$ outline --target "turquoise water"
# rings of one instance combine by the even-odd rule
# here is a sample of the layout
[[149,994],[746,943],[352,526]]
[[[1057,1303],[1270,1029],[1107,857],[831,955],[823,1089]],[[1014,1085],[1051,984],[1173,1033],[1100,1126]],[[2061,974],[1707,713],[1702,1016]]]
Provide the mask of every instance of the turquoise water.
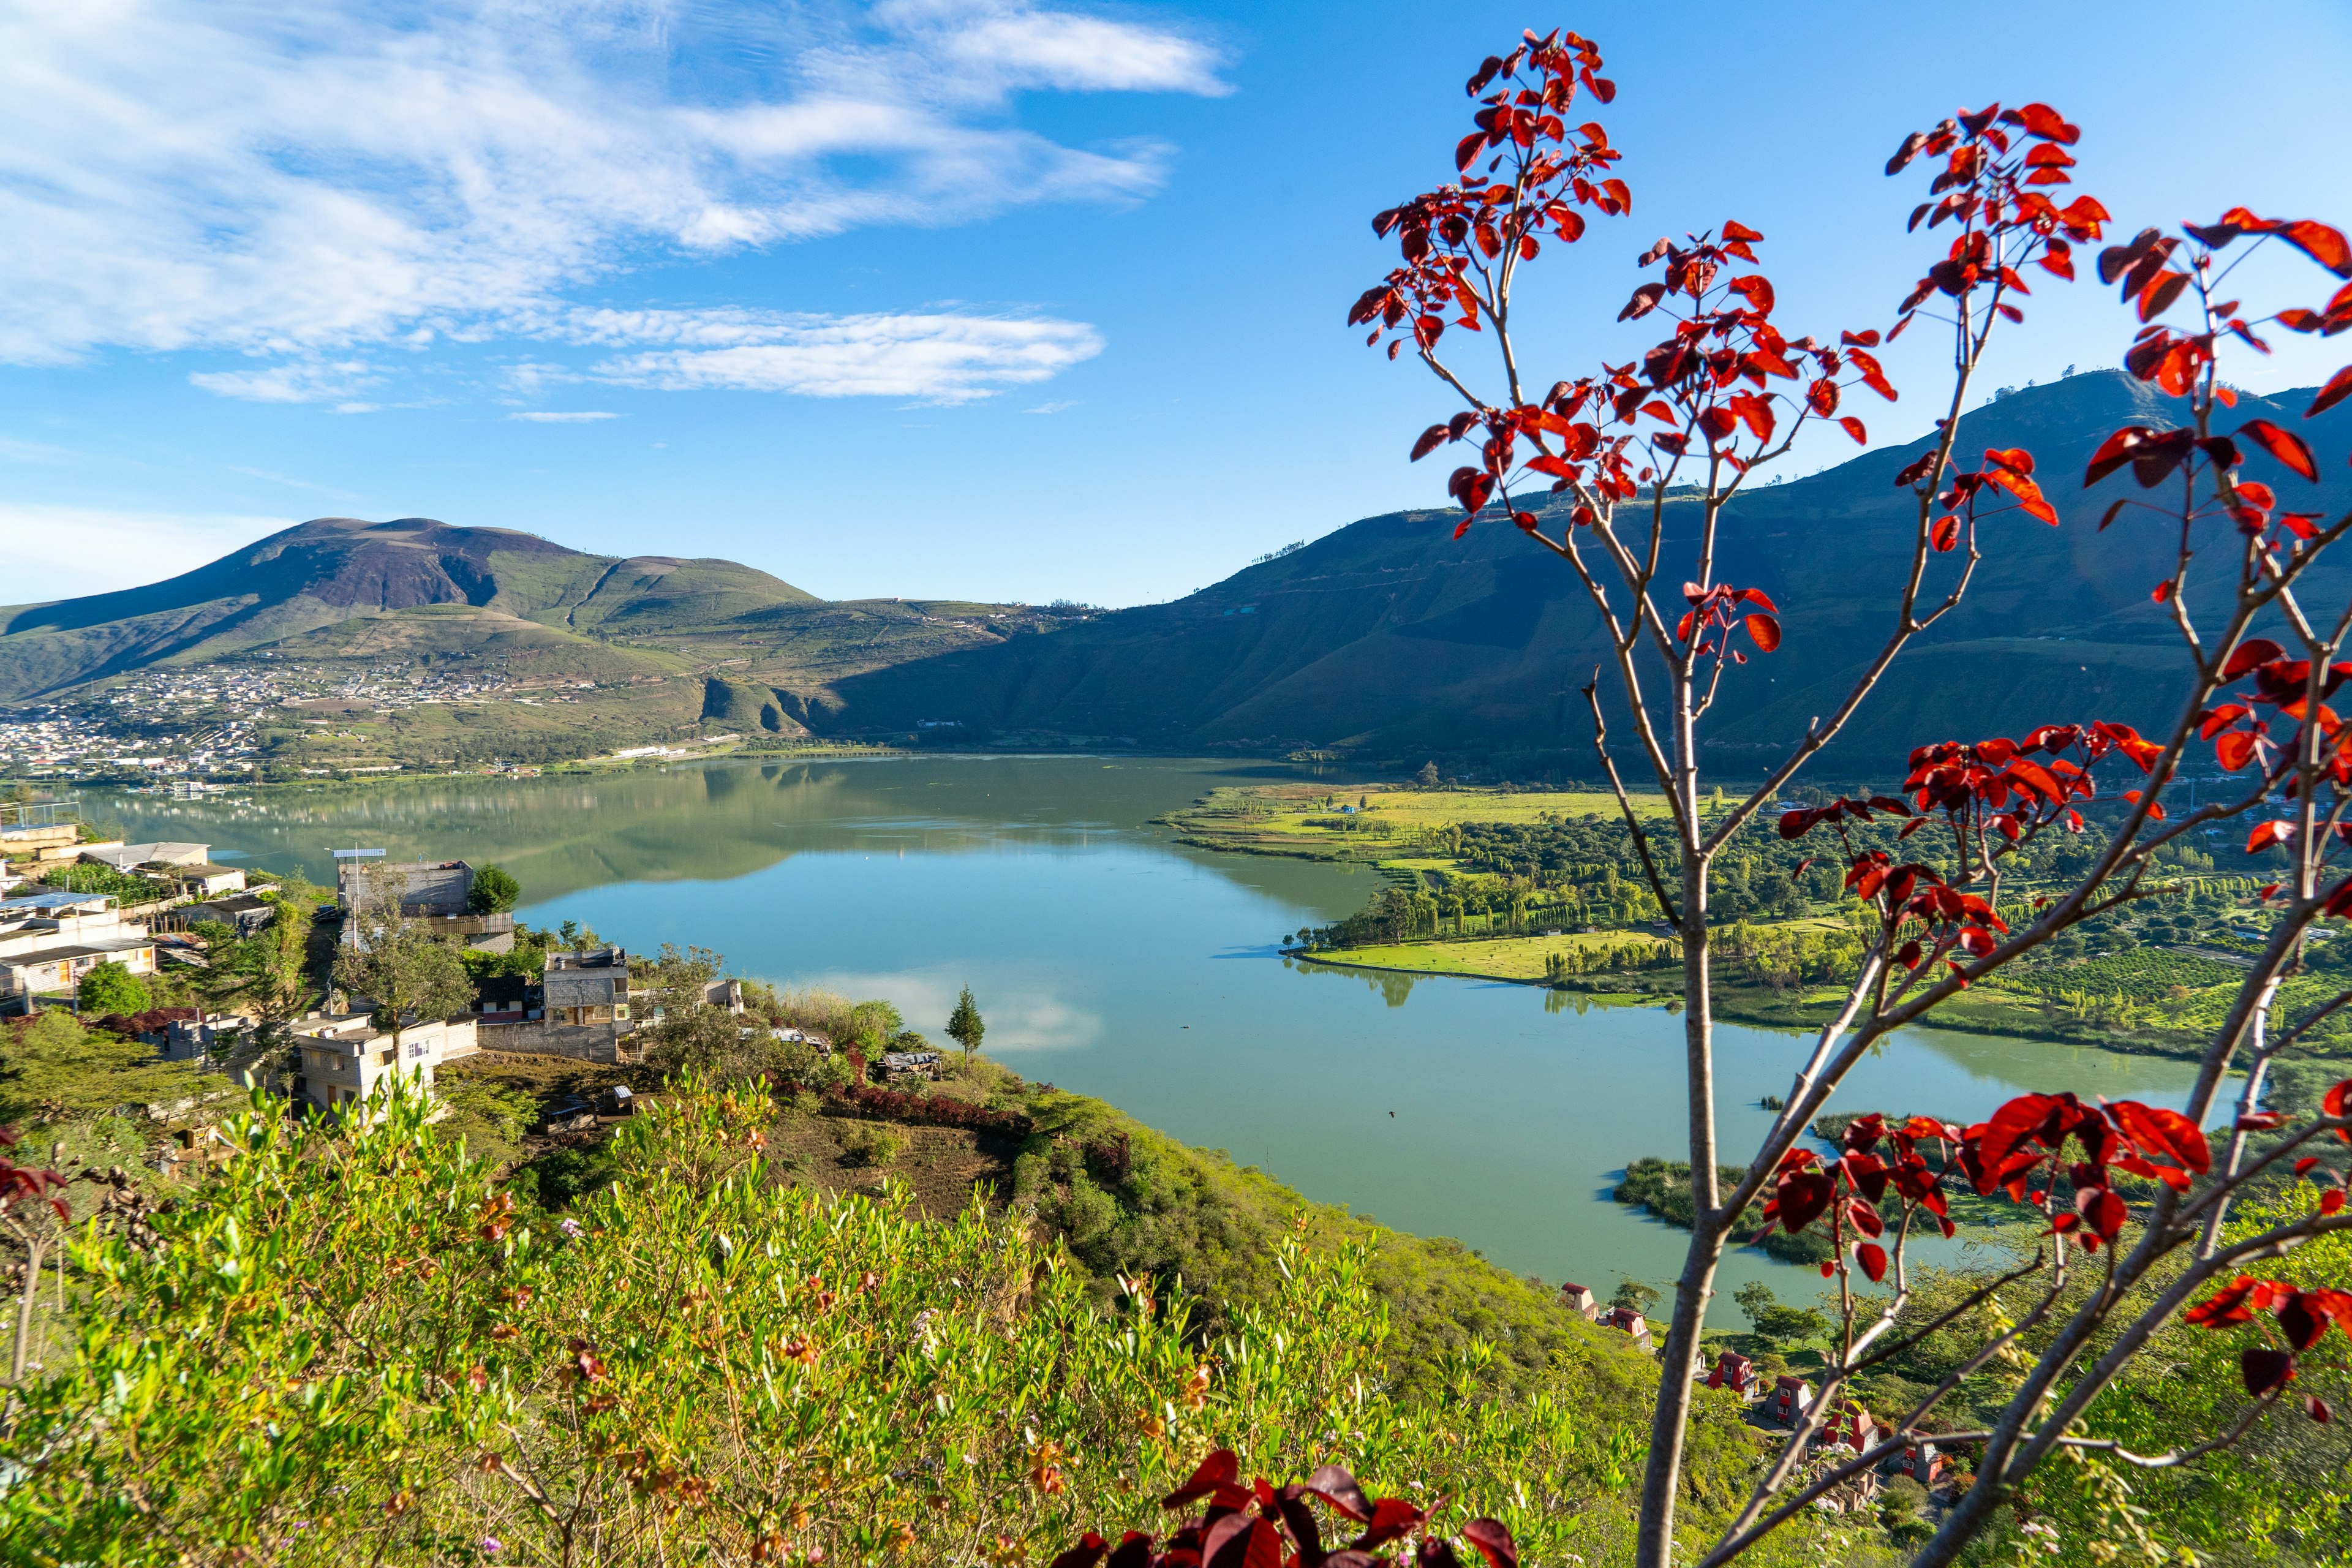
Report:
[[[719,950],[737,973],[888,998],[937,1039],[961,986],[971,985],[988,1023],[985,1049],[1026,1076],[1103,1098],[1191,1144],[1223,1149],[1307,1193],[1415,1233],[1453,1236],[1511,1269],[1609,1289],[1625,1275],[1665,1287],[1679,1270],[1685,1237],[1608,1200],[1616,1172],[1635,1156],[1675,1152],[1683,1126],[1680,1020],[1658,1008],[1575,1005],[1564,994],[1467,980],[1381,976],[1285,961],[1277,936],[1353,911],[1381,885],[1375,873],[1310,862],[1190,851],[1148,820],[1218,784],[1268,773],[1253,763],[1057,757],[718,763],[575,780],[432,779],[251,806],[126,797],[107,805],[136,836],[206,840],[273,868],[322,870],[330,846],[503,864],[522,880],[531,924],[574,919],[634,949],[691,943]],[[2016,1092],[2060,1088],[2179,1104],[2191,1078],[2187,1064],[2031,1042],[1916,1029],[1888,1043],[1854,1075],[1841,1104],[1975,1121]],[[1735,1157],[1769,1125],[1758,1097],[1785,1090],[1806,1042],[1795,1036],[1727,1026],[1719,1043],[1723,1147]],[[1819,1279],[1747,1250],[1728,1264],[1721,1293],[1761,1277],[1785,1296],[1810,1297]]]

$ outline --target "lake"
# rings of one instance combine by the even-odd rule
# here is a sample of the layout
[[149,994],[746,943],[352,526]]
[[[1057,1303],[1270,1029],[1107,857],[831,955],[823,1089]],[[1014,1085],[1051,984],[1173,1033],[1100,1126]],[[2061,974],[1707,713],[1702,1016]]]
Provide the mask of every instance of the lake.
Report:
[[[1353,912],[1382,884],[1370,868],[1189,850],[1149,820],[1220,784],[1298,774],[1281,765],[1140,758],[943,756],[814,762],[728,761],[594,776],[406,780],[318,795],[189,802],[115,795],[94,805],[140,839],[205,840],[223,857],[327,879],[331,847],[386,848],[393,858],[460,858],[506,867],[526,889],[521,916],[536,926],[574,919],[635,951],[671,942],[714,948],[745,976],[887,998],[936,1040],[961,986],[971,984],[988,1023],[984,1049],[1024,1075],[1098,1097],[1191,1144],[1224,1149],[1306,1193],[1416,1234],[1453,1236],[1509,1269],[1612,1289],[1626,1275],[1664,1289],[1679,1271],[1685,1237],[1608,1200],[1616,1172],[1635,1156],[1675,1152],[1682,1131],[1680,1020],[1656,1007],[1588,1004],[1531,986],[1381,975],[1286,961],[1279,937]],[[1841,1105],[1977,1121],[2015,1092],[2063,1089],[2179,1105],[2193,1074],[2189,1063],[1920,1028],[1890,1040],[1853,1078]],[[1794,1035],[1726,1026],[1719,1043],[1723,1147],[1738,1158],[1770,1124],[1758,1097],[1785,1091],[1805,1043]],[[1752,1278],[1808,1300],[1820,1279],[1745,1249],[1727,1262],[1715,1317],[1737,1323],[1728,1293]]]

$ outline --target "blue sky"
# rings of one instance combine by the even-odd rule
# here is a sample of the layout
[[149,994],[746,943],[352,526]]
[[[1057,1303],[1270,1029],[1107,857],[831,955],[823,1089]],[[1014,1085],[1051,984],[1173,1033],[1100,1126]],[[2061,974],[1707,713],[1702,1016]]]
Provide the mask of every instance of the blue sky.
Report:
[[[1467,111],[1462,79],[1527,25],[1570,25],[1601,44],[1621,96],[1601,117],[1622,150],[1635,207],[1528,273],[1522,331],[1540,382],[1625,356],[1655,334],[1612,323],[1649,240],[1736,217],[1760,230],[1787,331],[1883,325],[1938,242],[1901,232],[1921,183],[1879,173],[1899,137],[1964,105],[2046,99],[2084,125],[2080,176],[2128,232],[2242,204],[2268,215],[2352,222],[2352,172],[2326,150],[2352,60],[2352,9],[2321,2],[2194,6],[1983,5],[1955,29],[1888,5],[1591,5],[1572,13],[1486,4],[1108,5],[985,0],[825,4],[116,0],[0,11],[0,603],[149,582],[307,516],[417,516],[529,530],[586,550],[737,558],[822,594],[1145,602],[1187,594],[1277,546],[1396,506],[1442,504],[1444,469],[1405,461],[1413,433],[1451,410],[1423,374],[1382,361],[1341,324],[1347,304],[1389,264],[1368,215],[1445,176]],[[2108,292],[2052,284],[1993,363],[1990,386],[2118,362],[2132,329]],[[1933,416],[1936,346],[1919,333],[1889,360],[1904,402],[1866,411],[1874,444],[1914,438]],[[2261,390],[2320,380],[2342,346],[2291,338],[2237,379]],[[2321,274],[2284,264],[2249,269],[2273,304],[2324,300]],[[1853,455],[1829,436],[1795,471]],[[2200,100],[2202,63],[2233,79]]]

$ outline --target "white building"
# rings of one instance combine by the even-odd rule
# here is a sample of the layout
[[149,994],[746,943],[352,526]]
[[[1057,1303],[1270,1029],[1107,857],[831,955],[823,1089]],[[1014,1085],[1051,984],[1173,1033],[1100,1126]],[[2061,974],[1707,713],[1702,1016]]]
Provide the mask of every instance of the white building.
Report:
[[156,945],[145,923],[123,921],[114,896],[58,891],[0,900],[0,996],[22,1004],[32,995],[73,991],[88,970],[106,962],[118,962],[134,974],[152,973],[156,967]]
[[476,1024],[470,1017],[451,1020],[431,1019],[404,1026],[396,1044],[393,1033],[377,1029],[367,1013],[314,1016],[292,1026],[300,1061],[296,1092],[319,1109],[334,1110],[357,1105],[377,1093],[396,1075],[407,1075],[430,1092],[439,1065],[478,1053]]

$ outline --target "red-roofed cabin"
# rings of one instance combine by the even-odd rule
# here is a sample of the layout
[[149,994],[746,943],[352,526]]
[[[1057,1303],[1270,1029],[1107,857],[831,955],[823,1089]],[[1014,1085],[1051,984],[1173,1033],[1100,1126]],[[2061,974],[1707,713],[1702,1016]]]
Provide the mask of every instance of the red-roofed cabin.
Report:
[[1595,1295],[1590,1289],[1575,1283],[1566,1283],[1559,1288],[1562,1304],[1579,1312],[1588,1321],[1598,1321],[1599,1308]]
[[1837,1409],[1824,1425],[1817,1439],[1822,1447],[1845,1446],[1858,1455],[1865,1452],[1879,1441],[1881,1430],[1874,1417],[1859,1405],[1848,1403]]
[[1909,1477],[1924,1487],[1932,1489],[1943,1483],[1950,1473],[1950,1463],[1937,1450],[1933,1442],[1910,1443],[1890,1466],[1895,1473]]
[[1766,1397],[1764,1412],[1769,1418],[1783,1426],[1793,1426],[1811,1402],[1814,1393],[1809,1383],[1795,1374],[1782,1374],[1777,1378],[1774,1386]]
[[1750,1360],[1735,1352],[1724,1352],[1705,1379],[1707,1387],[1731,1390],[1751,1402],[1761,1396],[1760,1383]]
[[1643,1315],[1631,1308],[1614,1306],[1602,1313],[1599,1320],[1601,1325],[1613,1328],[1629,1335],[1644,1351],[1651,1349],[1653,1342],[1650,1330]]

